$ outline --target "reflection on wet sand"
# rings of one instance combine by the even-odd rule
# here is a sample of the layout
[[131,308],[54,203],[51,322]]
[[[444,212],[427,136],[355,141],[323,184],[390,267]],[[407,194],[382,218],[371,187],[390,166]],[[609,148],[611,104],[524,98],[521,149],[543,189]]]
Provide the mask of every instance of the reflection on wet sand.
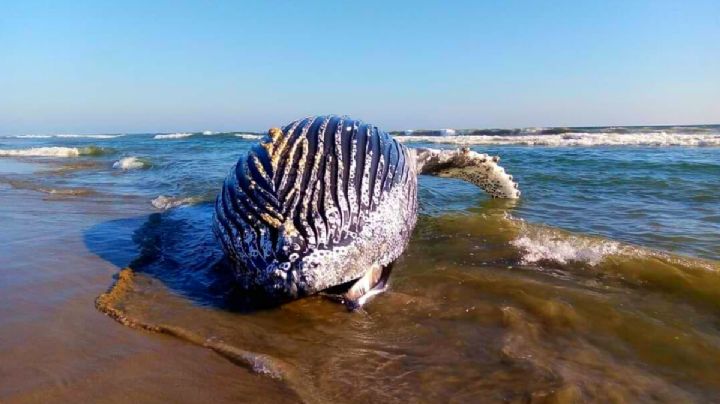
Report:
[[[291,390],[272,379],[255,375],[236,366],[208,350],[199,349],[176,339],[129,329],[103,316],[94,308],[93,303],[99,292],[107,288],[109,278],[139,253],[131,235],[146,219],[148,211],[147,201],[126,200],[121,206],[85,198],[67,198],[45,203],[41,193],[16,189],[0,184],[2,207],[0,241],[0,403],[102,402],[107,403],[136,402],[258,402],[266,393],[279,403],[291,403],[299,401]],[[91,245],[104,245],[108,250],[100,257],[86,248],[85,231],[96,224],[130,215],[140,219],[121,220],[111,233],[100,236]]]

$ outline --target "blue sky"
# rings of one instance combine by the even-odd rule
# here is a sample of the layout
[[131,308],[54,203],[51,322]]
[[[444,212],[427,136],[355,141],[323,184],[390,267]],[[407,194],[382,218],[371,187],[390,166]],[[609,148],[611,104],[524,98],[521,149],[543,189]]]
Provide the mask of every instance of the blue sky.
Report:
[[260,1],[256,2],[36,1],[4,2],[0,18],[0,133],[61,133],[142,132],[185,130],[261,130],[305,115],[332,113],[346,114],[378,124],[385,129],[460,127],[501,127],[720,123],[720,1],[616,1],[578,2],[462,1],[383,1],[351,2]]

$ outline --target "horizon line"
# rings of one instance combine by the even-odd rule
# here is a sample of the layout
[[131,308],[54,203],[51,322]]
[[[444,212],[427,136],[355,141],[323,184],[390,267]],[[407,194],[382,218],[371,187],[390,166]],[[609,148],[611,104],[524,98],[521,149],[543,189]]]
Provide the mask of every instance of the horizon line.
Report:
[[[720,126],[720,123],[706,123],[702,124],[643,124],[621,125],[575,125],[567,126],[563,125],[551,126],[525,126],[503,127],[467,127],[463,128],[455,127],[422,128],[411,128],[384,130],[388,133],[410,131],[437,131],[450,129],[463,131],[470,130],[495,130],[532,129],[546,129],[565,128],[569,129],[582,128],[588,129],[599,128],[610,128],[614,127],[621,128],[666,127],[695,127]],[[242,133],[261,134],[267,132],[270,128],[261,131],[244,129],[216,131],[207,128],[202,130],[189,130],[155,131],[121,132],[111,132],[107,131],[99,132],[87,132],[83,131],[69,132],[65,131],[53,132],[44,132],[6,133],[0,134],[0,136],[34,136],[83,135],[133,135],[156,134],[187,133],[201,133],[209,131],[214,134],[229,133]]]

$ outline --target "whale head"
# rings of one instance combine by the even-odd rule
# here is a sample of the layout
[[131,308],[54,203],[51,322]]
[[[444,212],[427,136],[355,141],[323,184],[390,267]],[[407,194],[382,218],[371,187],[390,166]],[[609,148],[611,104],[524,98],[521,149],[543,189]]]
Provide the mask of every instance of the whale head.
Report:
[[309,295],[363,278],[365,274],[390,265],[404,251],[416,222],[417,206],[417,177],[414,153],[374,125],[346,117],[320,116],[295,121],[281,128],[270,129],[264,139],[238,160],[227,176],[215,203],[214,231],[232,265],[239,284],[277,298],[291,299]]

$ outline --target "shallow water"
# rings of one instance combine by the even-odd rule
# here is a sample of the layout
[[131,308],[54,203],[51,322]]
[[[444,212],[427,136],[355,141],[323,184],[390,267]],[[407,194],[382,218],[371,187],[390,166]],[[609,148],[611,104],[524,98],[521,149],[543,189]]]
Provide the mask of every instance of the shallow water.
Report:
[[[11,359],[0,364],[0,401],[106,400],[122,402],[135,399],[243,401],[473,401],[562,402],[713,401],[720,393],[720,382],[716,370],[720,364],[720,208],[720,148],[623,146],[530,147],[522,145],[482,145],[472,149],[502,156],[501,164],[518,179],[524,196],[517,202],[489,200],[472,186],[455,180],[422,176],[420,192],[421,216],[408,250],[394,265],[389,291],[374,298],[360,314],[317,296],[274,308],[255,309],[230,284],[221,253],[210,232],[211,201],[228,168],[255,140],[228,135],[156,138],[153,134],[103,138],[0,138],[0,150],[26,150],[43,147],[99,147],[90,155],[0,157],[0,219],[0,277],[0,356]],[[129,266],[98,306],[139,331],[122,327],[93,309],[94,298],[104,292],[120,269]],[[124,169],[113,163],[134,156],[148,163]],[[135,376],[117,385],[118,367]]]

